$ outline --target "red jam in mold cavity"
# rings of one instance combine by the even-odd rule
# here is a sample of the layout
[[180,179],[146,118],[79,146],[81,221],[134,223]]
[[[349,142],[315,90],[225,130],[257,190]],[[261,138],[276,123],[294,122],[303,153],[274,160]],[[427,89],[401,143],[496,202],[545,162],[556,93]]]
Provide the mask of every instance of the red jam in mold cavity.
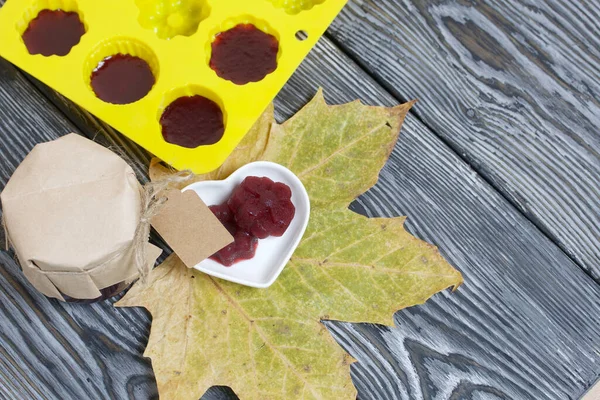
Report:
[[151,69],[147,62],[141,58],[135,56],[122,54],[117,54],[104,58],[93,71],[91,77],[91,87],[98,98],[106,102],[114,104],[128,104],[139,100],[146,96],[152,88],[155,82],[155,78]]
[[291,200],[291,189],[283,183],[275,182],[268,178],[251,176],[246,178],[234,191],[226,203],[209,207],[214,214],[235,238],[233,243],[216,253],[210,258],[226,266],[230,266],[239,261],[253,258],[258,244],[258,240],[271,236],[282,236],[289,226],[295,214],[295,208]]
[[39,12],[37,16],[31,21],[22,36],[25,46],[30,54],[41,54],[44,56],[49,56],[53,55],[64,56],[68,54],[73,47],[79,43],[81,38],[85,33],[85,28],[77,12],[67,12],[60,10],[50,10],[46,9]]
[[218,76],[239,85],[243,85],[250,82],[258,82],[277,68],[277,56],[279,49],[279,42],[274,36],[266,33],[251,24],[239,24],[233,28],[217,34],[213,42],[210,63],[210,67],[216,72]]
[[207,98],[196,94],[195,96],[181,97],[172,102],[164,111],[160,119],[163,138],[169,143],[188,148],[195,148],[202,145],[209,145],[217,143],[222,137],[225,130],[222,111],[218,104]]

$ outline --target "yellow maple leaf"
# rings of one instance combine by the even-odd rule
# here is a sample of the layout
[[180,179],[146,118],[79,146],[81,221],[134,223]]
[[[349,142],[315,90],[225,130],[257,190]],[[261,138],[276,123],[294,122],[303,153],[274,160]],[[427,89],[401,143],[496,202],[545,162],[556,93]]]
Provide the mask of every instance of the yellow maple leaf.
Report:
[[[412,103],[391,108],[366,106],[358,102],[328,107],[320,90],[316,97],[295,116],[282,125],[273,123],[273,111],[270,107],[221,169],[196,179],[223,179],[242,165],[257,160],[270,160],[286,166],[298,175],[308,190],[312,205],[311,219],[303,240],[277,281],[268,289],[255,289],[220,280],[186,268],[174,254],[151,273],[148,287],[137,283],[117,305],[126,307],[143,306],[153,314],[151,336],[144,355],[152,359],[161,399],[196,400],[212,385],[230,386],[242,399],[356,399],[356,392],[350,377],[351,358],[337,345],[320,321],[324,319],[391,324],[395,310],[425,302],[435,292],[462,284],[462,276],[441,257],[435,247],[413,237],[403,229],[404,218],[369,218],[353,213],[347,208],[352,200],[373,186],[395,143],[404,118]],[[154,162],[150,173],[155,179],[170,173],[167,169]]]

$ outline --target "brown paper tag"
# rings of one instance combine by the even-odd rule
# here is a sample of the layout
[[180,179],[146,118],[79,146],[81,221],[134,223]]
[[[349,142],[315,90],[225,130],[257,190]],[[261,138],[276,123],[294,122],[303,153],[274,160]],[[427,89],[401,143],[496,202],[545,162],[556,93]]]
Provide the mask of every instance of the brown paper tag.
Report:
[[161,208],[158,214],[152,218],[152,225],[161,236],[180,258],[187,267],[191,268],[211,255],[233,242],[233,238],[225,228],[195,192],[191,191],[182,192],[178,190],[169,190],[166,194],[168,200]]

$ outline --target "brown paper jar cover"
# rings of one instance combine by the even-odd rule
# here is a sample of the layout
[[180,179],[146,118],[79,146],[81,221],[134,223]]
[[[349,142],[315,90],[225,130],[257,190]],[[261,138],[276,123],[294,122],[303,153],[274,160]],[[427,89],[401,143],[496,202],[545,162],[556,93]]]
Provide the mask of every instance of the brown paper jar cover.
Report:
[[[139,275],[134,260],[134,238],[142,210],[142,189],[131,167],[119,156],[107,149],[76,134],[70,134],[51,142],[37,145],[18,167],[0,195],[6,232],[11,244],[15,251],[24,274],[34,287],[46,296],[59,299],[97,299],[107,294],[105,289],[133,282]],[[148,268],[152,266],[162,250],[145,242]]]

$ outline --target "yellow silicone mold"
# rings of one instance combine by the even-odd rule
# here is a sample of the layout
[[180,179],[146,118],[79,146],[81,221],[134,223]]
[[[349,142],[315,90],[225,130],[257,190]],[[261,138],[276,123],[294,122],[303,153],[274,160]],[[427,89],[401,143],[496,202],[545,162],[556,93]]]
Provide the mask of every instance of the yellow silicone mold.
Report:
[[[285,2],[278,0],[107,0],[8,0],[0,10],[0,55],[28,72],[119,130],[124,134],[177,169],[190,169],[197,173],[205,173],[218,168],[237,145],[295,70],[348,0],[298,0]],[[248,22],[279,39],[278,68],[259,82],[238,85],[221,78],[209,67],[211,44],[216,34],[243,22]],[[224,119],[225,131],[219,142],[190,149],[167,143],[161,134],[160,117],[166,106],[179,97],[196,94],[209,98],[221,107]],[[148,63],[156,79],[154,86],[146,96],[130,104],[120,105],[107,103],[97,98],[90,87],[90,75],[100,61],[115,51],[140,57]],[[21,38],[29,22],[43,9],[74,11],[78,13],[87,31],[65,57],[30,55]]]

